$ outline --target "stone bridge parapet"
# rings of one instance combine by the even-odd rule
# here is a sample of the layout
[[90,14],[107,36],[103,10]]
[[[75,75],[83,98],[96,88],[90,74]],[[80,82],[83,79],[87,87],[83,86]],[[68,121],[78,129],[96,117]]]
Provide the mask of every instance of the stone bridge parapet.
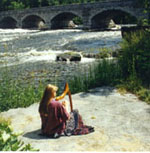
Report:
[[110,20],[112,19],[117,23],[123,23],[123,24],[127,22],[126,17],[131,18],[129,22],[133,21],[139,22],[137,21],[143,18],[147,18],[147,15],[143,13],[143,8],[138,8],[136,4],[136,0],[113,0],[111,1],[106,1],[94,3],[79,4],[75,4],[59,6],[52,6],[35,8],[20,10],[16,10],[0,12],[0,28],[37,28],[41,27],[39,26],[43,26],[49,29],[57,29],[67,27],[67,24],[76,16],[82,19],[83,25],[83,29],[99,28],[103,27],[107,27]]

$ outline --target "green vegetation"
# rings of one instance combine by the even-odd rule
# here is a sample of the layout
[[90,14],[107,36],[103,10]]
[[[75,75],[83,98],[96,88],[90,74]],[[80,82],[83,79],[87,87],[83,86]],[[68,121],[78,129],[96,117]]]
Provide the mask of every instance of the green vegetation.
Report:
[[17,80],[12,78],[10,74],[9,69],[8,67],[5,67],[5,72],[4,72],[0,81],[1,86],[0,87],[0,112],[3,111],[5,111],[11,108],[25,107],[29,106],[34,103],[39,101],[43,93],[44,88],[42,82],[38,82],[40,83],[37,85],[35,85],[33,79],[35,78],[31,79],[26,85],[22,80],[18,78]]
[[121,46],[122,50],[122,54],[119,59],[119,64],[122,68],[123,77],[122,84],[121,84],[117,87],[122,88],[123,88],[135,94],[139,97],[139,99],[143,100],[150,104],[150,89],[149,91],[150,86],[150,82],[149,78],[150,74],[150,41],[149,34],[150,36],[150,31],[140,31],[136,33],[134,33],[127,38],[127,39],[122,42]]
[[18,138],[19,134],[14,133],[11,126],[10,125],[11,122],[10,121],[3,118],[0,118],[0,151],[39,151],[36,149],[32,148],[30,144],[26,144],[26,146],[22,141],[18,140]]
[[86,70],[82,72],[80,72],[80,76],[76,76],[71,80],[70,80],[69,84],[71,91],[71,93],[76,93],[78,92],[89,91],[87,90],[96,87],[105,86],[110,85],[108,86],[113,86],[119,83],[122,77],[121,67],[118,65],[116,60],[108,60],[102,59],[98,61],[98,63],[93,66],[90,66],[89,70],[88,71]]
[[110,48],[101,48],[100,47],[99,52],[96,57],[99,58],[104,58],[115,57],[115,53],[117,57],[117,51],[114,51]]
[[134,33],[122,42],[121,46],[122,50],[122,53],[119,59],[120,64],[123,70],[123,74],[125,77],[126,78],[129,76],[137,76],[142,82],[142,84],[149,86],[150,84],[149,75],[150,77],[150,36],[149,38],[150,32],[148,31],[140,31],[136,33]]
[[137,3],[140,8],[141,6],[145,9],[144,12],[144,13],[148,14],[148,19],[143,19],[140,24],[145,25],[150,25],[150,1],[148,0],[137,0]]
[[[0,81],[1,86],[0,87],[0,102],[1,100],[0,107],[0,111],[5,111],[11,108],[26,107],[27,107],[36,102],[40,102],[45,86],[45,85],[49,83],[46,79],[42,81],[41,82],[40,80],[38,84],[33,83],[35,78],[33,73],[33,78],[29,79],[31,80],[27,82],[24,81],[26,80],[21,80],[20,78],[14,79],[11,77],[9,67],[5,67],[5,72],[4,72]],[[113,85],[117,83],[121,78],[121,74],[119,65],[115,64],[116,61],[99,60],[98,63],[93,66],[90,67],[89,70],[85,69],[85,70],[78,73],[78,76],[75,76],[74,79],[70,80],[69,83],[70,88],[72,93],[74,93],[82,91],[86,91],[90,88],[98,86],[107,85]],[[57,78],[56,81],[55,85],[58,85]],[[58,91],[58,96],[60,93],[60,91]]]
[[79,25],[83,24],[83,22],[81,18],[77,16],[73,18],[73,22],[77,25]]
[[[72,88],[72,93],[75,93],[79,91],[88,91],[88,89],[95,87],[101,86],[108,85],[116,86],[121,93],[128,92],[130,92],[137,95],[140,99],[150,104],[150,78],[149,80],[150,72],[150,31],[139,31],[139,32],[129,35],[122,41],[121,46],[121,52],[120,50],[118,61],[117,60],[115,61],[103,60],[96,65],[92,68],[90,68],[89,73],[83,72],[87,75],[83,75],[83,74],[79,77],[75,76],[74,78],[75,79],[70,82],[71,90]],[[106,58],[109,51],[104,49],[103,55],[104,54]]]

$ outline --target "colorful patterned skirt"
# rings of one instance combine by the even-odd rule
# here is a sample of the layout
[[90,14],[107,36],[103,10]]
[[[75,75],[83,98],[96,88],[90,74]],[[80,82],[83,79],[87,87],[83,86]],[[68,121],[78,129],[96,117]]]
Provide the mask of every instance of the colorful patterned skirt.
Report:
[[66,128],[64,132],[66,136],[75,135],[80,135],[87,134],[93,132],[94,132],[94,127],[90,126],[84,125],[82,118],[77,109],[76,110],[72,110],[74,111],[70,113],[70,121],[69,119],[66,123]]

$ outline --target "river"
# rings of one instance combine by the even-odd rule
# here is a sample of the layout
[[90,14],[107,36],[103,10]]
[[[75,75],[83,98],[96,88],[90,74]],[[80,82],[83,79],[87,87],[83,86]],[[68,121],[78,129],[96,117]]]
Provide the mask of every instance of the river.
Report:
[[56,81],[56,80],[62,82],[65,78],[65,80],[78,72],[82,67],[85,71],[88,65],[96,59],[89,58],[84,58],[79,62],[72,62],[68,63],[64,62],[57,62],[55,61],[57,54],[64,52],[70,51],[74,51],[84,53],[91,53],[95,54],[99,52],[101,48],[110,48],[113,50],[117,49],[122,38],[121,35],[121,31],[96,31],[90,32],[77,29],[55,30],[44,31],[32,30],[14,29],[12,30],[8,29],[6,30],[0,29],[0,67],[1,71],[0,74],[2,74],[5,67],[9,67],[10,75],[15,78],[21,77],[23,79],[32,77],[33,75],[40,79],[43,77],[47,76],[47,80],[52,83]]

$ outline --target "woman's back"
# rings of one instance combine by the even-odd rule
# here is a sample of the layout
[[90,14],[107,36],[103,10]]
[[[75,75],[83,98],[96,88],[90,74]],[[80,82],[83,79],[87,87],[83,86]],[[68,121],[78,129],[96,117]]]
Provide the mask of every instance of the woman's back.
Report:
[[47,135],[51,135],[56,133],[60,134],[65,131],[66,120],[68,120],[69,116],[69,115],[65,109],[60,102],[56,101],[57,100],[53,100],[48,104],[47,109],[47,114],[44,114],[40,113],[42,122],[42,133]]

